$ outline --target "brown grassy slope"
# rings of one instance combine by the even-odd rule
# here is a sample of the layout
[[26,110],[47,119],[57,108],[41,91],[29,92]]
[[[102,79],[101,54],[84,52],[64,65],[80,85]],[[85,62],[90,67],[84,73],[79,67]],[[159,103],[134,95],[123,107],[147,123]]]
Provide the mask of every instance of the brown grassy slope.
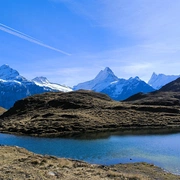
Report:
[[134,95],[125,100],[124,102],[128,102],[132,104],[132,103],[135,104],[153,105],[173,106],[180,106],[180,78],[177,79],[167,84],[160,89],[156,91],[149,93],[146,94],[140,93]]
[[180,92],[169,92],[158,91],[150,93],[147,94],[139,93],[132,96],[125,100],[124,102],[132,104],[146,105],[150,105],[167,106],[180,106]]
[[154,179],[163,180],[179,180],[180,176],[173,175],[169,173],[165,172],[161,169],[155,166],[144,163],[127,164],[121,165],[107,166],[93,165],[80,161],[58,158],[50,156],[44,156],[35,154],[28,151],[22,148],[5,146],[0,146],[0,179],[3,180],[11,179],[16,180],[22,180],[27,179],[32,180],[36,179],[37,180],[54,180],[58,179],[75,180],[82,180],[80,179],[86,180],[90,179],[97,180],[102,179],[111,180],[109,179],[117,180],[115,179],[122,180],[156,180]]
[[0,108],[0,115],[4,113],[6,110],[7,112],[7,110],[1,107]]
[[89,132],[99,132],[112,130],[146,128],[150,129],[159,128],[176,128],[180,127],[180,115],[179,106],[159,106],[135,105],[114,101],[104,94],[96,93],[92,91],[78,91],[63,93],[58,92],[54,93],[47,93],[30,97],[16,102],[14,106],[0,117],[0,132],[9,132],[21,134],[25,134],[39,136],[62,136],[78,134]]
[[177,79],[163,86],[159,91],[163,91],[170,92],[170,91],[175,92],[180,92],[180,78],[177,78]]

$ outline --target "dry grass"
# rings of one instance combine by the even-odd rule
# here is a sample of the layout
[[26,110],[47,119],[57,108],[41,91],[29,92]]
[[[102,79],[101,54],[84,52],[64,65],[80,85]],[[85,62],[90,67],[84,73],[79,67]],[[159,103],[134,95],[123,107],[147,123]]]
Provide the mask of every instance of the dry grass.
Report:
[[167,129],[180,128],[180,107],[178,106],[140,105],[125,103],[114,101],[105,95],[89,91],[75,91],[77,92],[61,93],[47,93],[40,95],[33,96],[17,102],[14,107],[9,110],[0,117],[0,131],[6,132],[39,136],[63,136],[95,132],[101,132],[113,130],[124,129]]
[[0,115],[7,111],[7,110],[1,107],[0,108]]
[[52,179],[81,180],[79,179],[85,180],[90,179],[97,180],[102,179],[107,180],[111,179],[126,180],[148,180],[152,179],[165,180],[167,179],[176,180],[180,179],[180,177],[165,172],[159,168],[145,163],[132,164],[122,165],[117,165],[108,167],[106,166],[93,165],[80,161],[58,158],[50,156],[44,156],[35,154],[28,151],[22,148],[5,146],[0,146],[0,179],[3,180],[11,179],[14,180],[22,180],[26,179],[33,180],[33,179],[40,180]]

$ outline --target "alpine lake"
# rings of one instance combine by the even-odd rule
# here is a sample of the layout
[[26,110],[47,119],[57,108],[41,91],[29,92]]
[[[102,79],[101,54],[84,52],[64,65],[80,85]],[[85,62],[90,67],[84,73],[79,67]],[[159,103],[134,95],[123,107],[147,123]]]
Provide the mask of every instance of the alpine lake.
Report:
[[180,130],[175,131],[171,131],[133,131],[125,132],[103,133],[86,134],[79,136],[75,137],[63,138],[45,138],[26,136],[22,136],[7,134],[0,133],[0,145],[6,145],[23,147],[32,152],[45,155],[45,154],[59,157],[63,157],[73,159],[82,160],[94,164],[110,165],[122,163],[147,162],[158,166],[171,173],[180,175]]

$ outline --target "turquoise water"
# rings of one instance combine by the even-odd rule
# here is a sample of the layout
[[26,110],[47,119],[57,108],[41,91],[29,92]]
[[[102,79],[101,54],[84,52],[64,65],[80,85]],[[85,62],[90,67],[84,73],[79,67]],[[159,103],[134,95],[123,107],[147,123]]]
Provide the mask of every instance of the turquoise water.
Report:
[[142,135],[110,135],[103,138],[90,139],[84,138],[75,139],[59,138],[41,138],[22,136],[18,136],[0,133],[0,145],[14,145],[26,148],[27,149],[36,153],[43,154],[54,155],[54,156],[70,158],[81,160],[91,163],[107,165],[122,163],[141,162],[145,162],[152,163],[163,168],[168,171],[176,174],[180,174],[180,133],[169,134],[165,134],[159,135],[160,134]]

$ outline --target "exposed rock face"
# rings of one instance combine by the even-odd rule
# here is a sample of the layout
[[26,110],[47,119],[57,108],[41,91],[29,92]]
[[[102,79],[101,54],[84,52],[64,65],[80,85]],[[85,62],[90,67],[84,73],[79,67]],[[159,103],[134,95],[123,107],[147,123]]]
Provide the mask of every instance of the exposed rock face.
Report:
[[109,131],[121,129],[137,129],[142,128],[146,129],[163,128],[180,128],[180,118],[179,106],[175,106],[141,105],[134,105],[111,100],[107,95],[90,91],[82,91],[76,91],[64,93],[59,92],[53,93],[47,93],[30,97],[16,102],[14,106],[6,112],[0,117],[0,131],[7,132],[40,136],[64,136],[85,133]]

